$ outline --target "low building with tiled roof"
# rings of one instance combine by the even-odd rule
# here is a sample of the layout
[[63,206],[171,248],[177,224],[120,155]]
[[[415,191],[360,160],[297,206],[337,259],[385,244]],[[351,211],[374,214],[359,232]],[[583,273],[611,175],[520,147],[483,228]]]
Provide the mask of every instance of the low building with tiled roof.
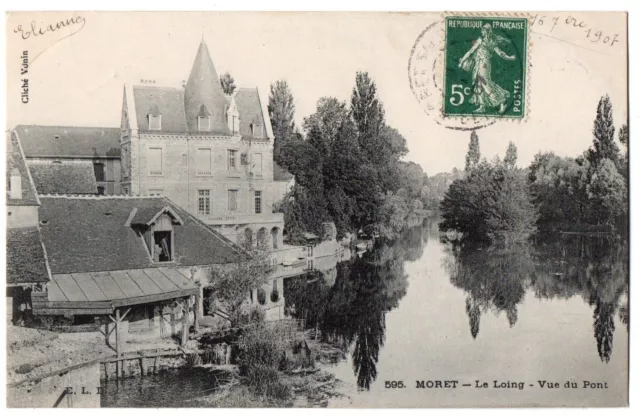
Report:
[[[212,284],[213,271],[248,258],[250,254],[165,197],[53,195],[40,195],[40,229],[51,275],[45,291],[30,294],[34,316],[72,316],[80,322],[86,322],[88,317],[97,317],[108,324],[107,314],[112,317],[120,334],[152,332],[158,335],[181,333],[184,343],[189,324],[196,322],[195,316],[202,316],[202,289]],[[183,305],[181,311],[175,311],[175,301]],[[179,322],[166,328],[162,322]]]
[[98,194],[97,183],[94,174],[94,169],[93,164],[89,161],[81,161],[81,162],[61,164],[57,163],[30,163],[29,168],[37,190],[39,194]]
[[234,241],[246,246],[274,249],[282,248],[283,213],[273,213],[273,204],[281,198],[280,185],[274,181],[273,152],[273,135],[266,107],[256,88],[239,88],[229,95],[225,94],[206,44],[203,40],[198,47],[189,77],[182,87],[159,86],[154,81],[146,80],[137,85],[125,85],[123,96],[121,135],[122,188],[124,194],[137,195],[163,195],[187,211]]
[[[34,165],[53,164],[67,166],[82,163],[91,165],[94,178],[97,183],[98,193],[110,195],[120,194],[121,171],[120,160],[120,128],[64,126],[18,125],[13,131],[15,135],[19,137],[29,166]],[[58,172],[74,170],[73,166],[67,169],[56,168]],[[57,193],[68,193],[64,188],[56,190]]]
[[[54,195],[41,195],[40,221],[43,240],[48,252],[49,263],[52,274],[88,273],[128,269],[140,269],[160,267],[185,267],[232,263],[246,255],[245,251],[193,216],[164,197],[97,197]],[[153,228],[164,222],[162,230]],[[162,246],[162,239],[166,239],[167,247]],[[158,252],[157,245],[163,249]],[[157,256],[167,256],[161,259]]]
[[19,319],[20,314],[30,308],[30,294],[32,290],[44,290],[44,284],[50,280],[50,276],[45,248],[41,237],[38,218],[40,203],[33,180],[28,169],[20,142],[15,134],[7,134],[6,139],[6,166],[7,188],[6,198],[7,210],[7,225],[6,278],[8,303],[7,317],[10,322],[13,318]]

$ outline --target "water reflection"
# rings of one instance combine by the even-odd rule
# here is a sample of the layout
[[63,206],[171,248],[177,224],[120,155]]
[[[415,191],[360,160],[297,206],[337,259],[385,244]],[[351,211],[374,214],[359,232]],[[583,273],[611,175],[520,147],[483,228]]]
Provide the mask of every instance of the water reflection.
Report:
[[[373,250],[340,263],[330,270],[318,271],[303,277],[287,279],[285,285],[286,313],[297,318],[304,318],[308,328],[316,328],[321,340],[339,347],[350,354],[358,389],[369,390],[378,376],[378,361],[385,344],[387,329],[385,319],[387,313],[398,307],[409,289],[405,266],[410,262],[425,266],[442,261],[442,269],[450,284],[465,292],[464,307],[467,315],[470,336],[475,340],[480,332],[482,317],[488,313],[504,317],[512,329],[518,324],[518,312],[528,295],[563,302],[578,296],[593,309],[593,331],[597,351],[602,362],[610,362],[615,328],[614,318],[617,314],[628,330],[628,246],[619,239],[567,236],[499,249],[448,242],[441,244],[436,221],[427,221],[423,226],[410,229],[394,244],[377,243]],[[445,251],[440,258],[424,258],[424,251],[431,239],[436,239],[435,244]],[[406,311],[406,325],[421,325],[412,320],[411,311]],[[426,303],[433,293],[420,293]],[[335,277],[335,281],[325,278],[325,273]],[[421,338],[416,343],[429,342]]]
[[333,286],[327,285],[322,272],[317,271],[306,277],[285,280],[286,306],[287,313],[306,320],[307,327],[320,330],[322,341],[338,346],[345,351],[351,351],[354,372],[359,389],[370,389],[371,383],[377,379],[377,364],[380,350],[385,343],[385,314],[398,306],[400,301],[407,293],[407,276],[404,270],[404,262],[419,259],[428,240],[428,232],[426,228],[417,227],[410,230],[393,245],[378,242],[374,249],[359,256],[353,256],[350,260],[337,264],[337,277]]
[[518,313],[517,305],[522,303],[527,290],[532,290],[537,298],[554,299],[566,299],[580,295],[593,309],[593,328],[598,352],[602,362],[610,361],[615,328],[614,317],[617,311],[628,330],[628,253],[626,244],[615,238],[576,236],[562,236],[554,242],[541,241],[536,244],[517,245],[507,248],[480,247],[455,243],[448,244],[449,255],[444,265],[450,276],[451,283],[467,292],[466,307],[471,335],[475,340],[480,330],[481,316],[490,311],[498,315],[504,313],[511,328],[517,323]]

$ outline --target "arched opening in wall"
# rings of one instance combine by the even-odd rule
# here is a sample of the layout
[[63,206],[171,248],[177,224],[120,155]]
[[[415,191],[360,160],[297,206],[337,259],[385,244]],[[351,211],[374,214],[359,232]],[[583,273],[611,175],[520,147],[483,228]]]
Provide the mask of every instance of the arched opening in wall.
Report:
[[263,250],[267,250],[268,248],[268,234],[267,229],[263,227],[258,230],[257,235],[257,245],[259,249]]
[[253,232],[251,228],[246,228],[244,231],[244,245],[245,249],[249,250],[252,248],[253,244]]
[[259,304],[261,305],[265,305],[266,301],[266,293],[264,289],[263,288],[259,288],[257,291],[257,299]]
[[280,231],[278,227],[273,227],[271,230],[271,236],[273,249],[278,249],[280,244],[279,243],[279,235]]
[[273,283],[272,292],[271,290],[270,298],[271,302],[276,303],[279,301],[280,297],[279,291],[277,285],[277,280],[274,280]]

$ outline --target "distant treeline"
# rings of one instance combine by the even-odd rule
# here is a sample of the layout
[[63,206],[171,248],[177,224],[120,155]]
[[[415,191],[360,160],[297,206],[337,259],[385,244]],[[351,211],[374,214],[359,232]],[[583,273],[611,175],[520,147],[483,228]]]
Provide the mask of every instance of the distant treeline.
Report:
[[628,130],[625,124],[618,130],[618,141],[624,148],[622,153],[615,139],[615,130],[609,96],[600,98],[593,129],[593,145],[577,158],[561,157],[549,152],[537,154],[529,167],[523,169],[516,166],[517,150],[514,144],[510,142],[504,159],[495,158],[490,162],[481,158],[478,137],[475,131],[471,134],[465,169],[461,174],[457,172],[446,192],[440,204],[443,220],[440,225],[441,229],[457,231],[470,240],[509,243],[526,239],[534,232],[559,231],[591,231],[625,233],[627,228],[628,206],[627,190],[628,178]]

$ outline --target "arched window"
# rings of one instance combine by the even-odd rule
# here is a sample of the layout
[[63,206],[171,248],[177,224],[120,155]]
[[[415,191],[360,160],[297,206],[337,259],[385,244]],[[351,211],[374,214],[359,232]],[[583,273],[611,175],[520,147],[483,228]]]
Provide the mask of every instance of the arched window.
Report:
[[280,240],[279,242],[280,234],[280,229],[277,227],[273,227],[271,230],[272,243],[273,249],[278,249],[280,245]]

